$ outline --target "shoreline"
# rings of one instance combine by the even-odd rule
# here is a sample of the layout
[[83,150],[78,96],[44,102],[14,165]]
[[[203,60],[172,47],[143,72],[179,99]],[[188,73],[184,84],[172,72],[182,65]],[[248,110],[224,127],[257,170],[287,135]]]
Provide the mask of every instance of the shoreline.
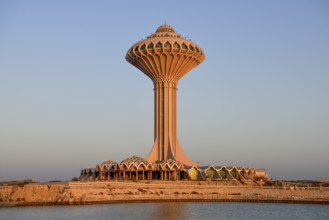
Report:
[[239,183],[232,181],[221,182],[209,181],[199,181],[167,182],[163,181],[141,182],[113,182],[110,181],[106,182],[62,182],[32,183],[21,185],[16,185],[0,186],[0,207],[44,206],[83,205],[129,203],[172,202],[241,202],[264,203],[281,203],[304,204],[318,204],[329,205],[329,187],[293,188],[253,186],[239,185]]
[[215,202],[232,203],[254,203],[287,204],[294,204],[317,205],[329,205],[328,201],[306,201],[298,200],[300,201],[288,200],[267,200],[245,199],[211,199],[213,200],[205,199],[170,199],[168,200],[159,199],[155,200],[131,200],[101,201],[96,202],[76,203],[69,204],[59,203],[50,203],[34,202],[32,203],[16,202],[0,203],[0,208],[23,207],[32,207],[55,206],[85,206],[94,205],[117,204],[140,203],[164,203],[177,202],[181,203],[190,202],[201,203],[205,202],[209,203],[212,202],[217,203]]

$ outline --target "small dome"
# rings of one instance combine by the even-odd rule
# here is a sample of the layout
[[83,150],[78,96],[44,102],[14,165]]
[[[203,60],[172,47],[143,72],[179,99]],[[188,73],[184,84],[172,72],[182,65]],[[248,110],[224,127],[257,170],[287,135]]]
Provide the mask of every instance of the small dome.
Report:
[[101,163],[96,166],[96,169],[102,170],[102,169],[105,165],[106,169],[110,169],[118,164],[116,162],[111,160],[107,160],[107,161]]
[[142,163],[145,165],[147,165],[150,163],[147,160],[138,156],[134,155],[134,156],[127,158],[120,162],[120,165],[124,164],[128,164],[127,165],[132,163],[136,165],[138,165]]
[[159,27],[158,28],[156,31],[156,33],[163,32],[168,32],[177,33],[175,31],[171,26],[167,25],[163,25]]
[[115,164],[116,164],[116,162],[111,160],[108,160],[99,164],[100,167],[104,165]]

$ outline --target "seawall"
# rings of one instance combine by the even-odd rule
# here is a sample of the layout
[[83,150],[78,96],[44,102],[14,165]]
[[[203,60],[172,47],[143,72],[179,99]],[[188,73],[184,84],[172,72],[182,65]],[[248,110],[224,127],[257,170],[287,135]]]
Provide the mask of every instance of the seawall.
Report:
[[187,201],[225,201],[248,202],[270,202],[303,203],[329,204],[329,187],[309,187],[305,188],[291,187],[287,188],[281,187],[272,187],[250,186],[236,185],[233,183],[227,183],[211,181],[202,181],[198,182],[194,181],[178,181],[126,182],[84,182],[38,183],[10,186],[0,186],[0,207],[17,206],[44,205],[77,205],[107,203],[128,202],[144,202]]

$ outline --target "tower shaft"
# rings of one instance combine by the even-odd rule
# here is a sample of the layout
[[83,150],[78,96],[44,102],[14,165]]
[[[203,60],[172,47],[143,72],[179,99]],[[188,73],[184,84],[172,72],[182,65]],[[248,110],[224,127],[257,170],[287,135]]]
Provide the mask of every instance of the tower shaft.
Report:
[[154,132],[154,144],[152,148],[150,153],[146,159],[151,162],[159,160],[164,161],[170,159],[176,160],[187,165],[196,165],[196,163],[190,160],[185,154],[179,144],[177,136],[177,86],[176,88],[177,83],[160,82],[156,82],[154,90],[154,101],[155,105],[154,110]]

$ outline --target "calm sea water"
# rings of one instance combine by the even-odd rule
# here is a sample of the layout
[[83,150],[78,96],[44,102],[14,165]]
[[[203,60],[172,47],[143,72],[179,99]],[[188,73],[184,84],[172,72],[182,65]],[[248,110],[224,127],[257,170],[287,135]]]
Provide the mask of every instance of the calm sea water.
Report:
[[286,219],[329,219],[329,205],[283,204],[259,203],[231,203],[209,202],[197,202],[193,203],[188,202],[174,203],[139,203],[117,204],[92,205],[80,206],[56,206],[34,207],[0,208],[0,220],[18,220],[22,219],[41,220],[52,219],[56,220],[69,219],[103,220],[108,219],[139,219],[143,220],[148,219],[233,219],[270,219],[268,220],[277,219],[281,220]]

